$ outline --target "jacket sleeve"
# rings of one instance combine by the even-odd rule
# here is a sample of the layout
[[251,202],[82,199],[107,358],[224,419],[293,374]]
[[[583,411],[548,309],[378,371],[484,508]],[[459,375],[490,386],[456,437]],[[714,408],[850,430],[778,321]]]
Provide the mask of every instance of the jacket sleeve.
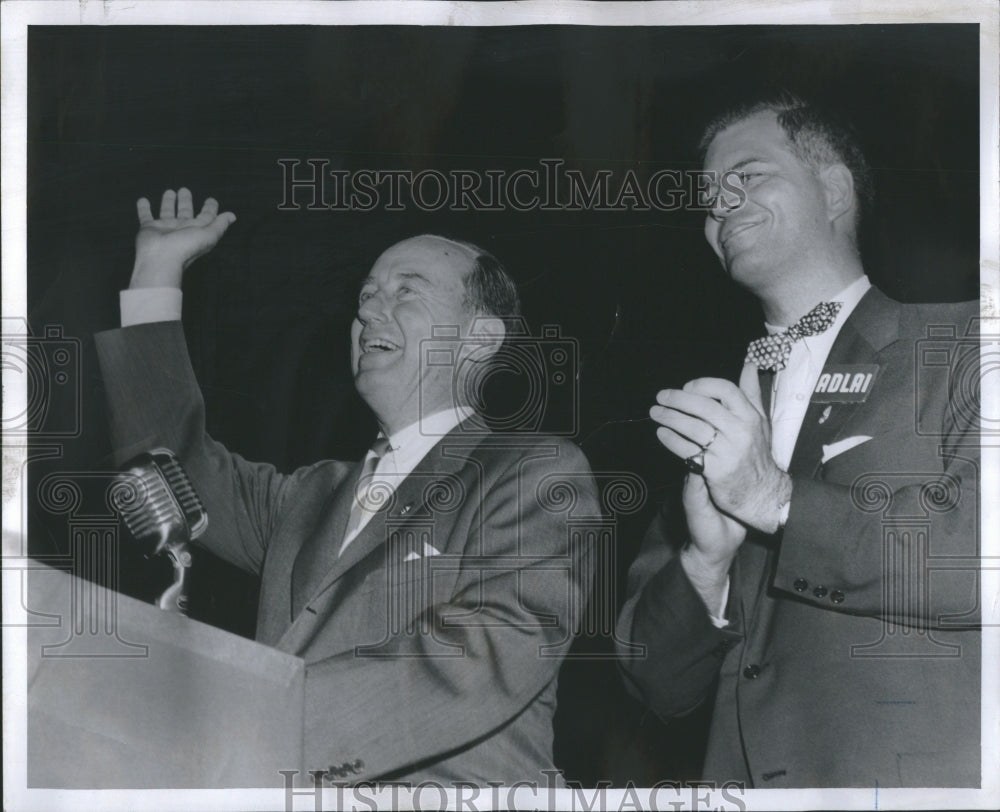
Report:
[[708,697],[726,654],[743,638],[735,629],[739,624],[734,614],[738,605],[731,588],[727,617],[730,625],[721,629],[713,625],[706,607],[685,574],[670,536],[667,514],[661,511],[653,521],[644,539],[640,552],[629,570],[626,599],[618,620],[616,638],[621,641],[642,646],[643,650],[634,653],[619,644],[620,663],[628,689],[662,719],[683,715],[695,709]]
[[279,474],[272,465],[249,462],[229,452],[206,434],[203,400],[189,358],[180,321],[143,324],[96,334],[95,339],[106,395],[115,460],[119,466],[138,453],[162,446],[176,453],[210,516],[208,530],[197,542],[241,569],[259,573],[272,526],[290,490],[309,470],[304,468],[290,476]]

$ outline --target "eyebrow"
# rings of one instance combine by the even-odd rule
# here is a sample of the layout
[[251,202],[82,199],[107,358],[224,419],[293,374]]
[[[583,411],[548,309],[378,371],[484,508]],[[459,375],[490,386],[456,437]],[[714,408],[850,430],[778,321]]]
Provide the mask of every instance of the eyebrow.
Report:
[[730,172],[736,172],[748,165],[755,163],[767,163],[766,159],[759,157],[748,157],[725,169],[722,174]]
[[[432,285],[430,281],[425,275],[415,271],[404,271],[397,274],[397,279],[410,280],[418,280],[428,285]],[[377,283],[374,277],[368,276],[360,284],[359,289],[363,289],[369,285],[376,285]]]
[[418,272],[412,271],[406,271],[398,273],[398,278],[409,280],[413,280],[415,279],[423,282],[428,285],[431,284],[429,279],[424,275]]

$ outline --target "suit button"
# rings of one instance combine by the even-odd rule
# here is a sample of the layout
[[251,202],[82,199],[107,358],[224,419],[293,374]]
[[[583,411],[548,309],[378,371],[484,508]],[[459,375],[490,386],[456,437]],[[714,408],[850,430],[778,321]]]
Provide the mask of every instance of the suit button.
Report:
[[845,594],[839,590],[835,590],[830,593],[830,598],[833,603],[838,604],[843,603],[845,599]]
[[808,587],[808,582],[804,579],[800,578],[793,581],[793,588],[798,592],[804,592]]
[[748,679],[755,679],[759,677],[761,670],[759,666],[755,664],[752,664],[745,667],[743,671],[744,677]]
[[824,586],[818,586],[813,590],[813,594],[818,598],[822,598],[826,596],[828,592],[827,588]]

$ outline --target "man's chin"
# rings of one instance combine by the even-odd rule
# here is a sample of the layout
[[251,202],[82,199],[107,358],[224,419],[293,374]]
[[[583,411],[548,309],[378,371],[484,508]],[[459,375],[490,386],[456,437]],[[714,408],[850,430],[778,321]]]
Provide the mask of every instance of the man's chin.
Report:
[[755,261],[752,252],[745,249],[732,251],[723,260],[723,266],[728,276],[737,284],[745,288],[753,288],[755,280],[759,278],[761,271],[761,263]]
[[355,388],[363,395],[367,392],[377,392],[385,390],[391,378],[391,376],[386,369],[378,367],[366,367],[362,364],[356,371],[354,377]]

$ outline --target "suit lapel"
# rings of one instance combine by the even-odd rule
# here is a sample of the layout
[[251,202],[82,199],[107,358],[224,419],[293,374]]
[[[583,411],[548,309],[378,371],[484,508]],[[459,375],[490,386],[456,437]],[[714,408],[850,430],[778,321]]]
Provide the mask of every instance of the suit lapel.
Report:
[[399,484],[385,508],[374,514],[368,523],[333,565],[320,587],[321,591],[339,578],[359,561],[386,542],[388,522],[422,515],[427,512],[427,501],[435,495],[435,485],[457,474],[467,461],[468,453],[478,445],[482,433],[470,434],[456,428],[433,446],[412,471]]
[[[822,455],[822,445],[831,443],[862,403],[826,403],[810,402],[802,422],[788,469],[792,476],[815,477],[819,471]],[[875,351],[848,321],[842,328],[824,366],[848,362],[862,364],[873,363],[875,356]]]
[[316,587],[316,573],[326,572],[335,564],[349,516],[353,497],[364,464],[359,461],[334,491],[323,517],[314,530],[305,540],[298,552],[292,568],[291,581],[290,622],[299,613]]
[[[873,287],[865,295],[842,327],[824,364],[824,369],[832,365],[848,364],[852,365],[875,364],[882,349],[897,339],[900,306]],[[814,477],[818,474],[822,457],[822,446],[833,442],[849,422],[864,406],[863,402],[849,403],[824,403],[810,402],[800,429],[788,471],[794,476]],[[878,385],[877,378],[872,385],[875,389]]]
[[[400,483],[384,508],[376,513],[348,546],[342,555],[338,555],[347,521],[352,497],[361,468],[360,464],[337,493],[329,520],[323,524],[323,537],[308,542],[323,548],[326,555],[313,557],[315,565],[325,567],[325,574],[315,587],[303,596],[302,607],[310,604],[326,591],[335,587],[336,583],[357,564],[385,544],[394,520],[405,521],[428,512],[427,502],[435,496],[434,485],[456,475],[466,464],[469,456],[482,439],[483,432],[467,433],[462,430],[463,423],[439,441]],[[288,651],[290,642],[305,639],[305,630],[323,619],[310,612],[300,611],[278,644]],[[296,560],[296,571],[300,562]]]
[[[873,286],[864,296],[841,328],[824,365],[876,363],[880,352],[898,338],[899,330],[900,305]],[[864,403],[810,403],[799,432],[789,467],[790,475],[811,478],[816,477],[821,466],[822,446],[834,441]],[[770,583],[776,546],[770,538],[754,532],[744,545],[748,548],[737,560],[733,573],[738,582],[742,581],[740,593],[746,632],[750,629],[749,618],[758,617],[753,627],[758,632],[768,624],[759,617],[761,598]],[[773,373],[760,372],[762,399],[766,414],[770,414]],[[831,409],[824,418],[827,406]]]

